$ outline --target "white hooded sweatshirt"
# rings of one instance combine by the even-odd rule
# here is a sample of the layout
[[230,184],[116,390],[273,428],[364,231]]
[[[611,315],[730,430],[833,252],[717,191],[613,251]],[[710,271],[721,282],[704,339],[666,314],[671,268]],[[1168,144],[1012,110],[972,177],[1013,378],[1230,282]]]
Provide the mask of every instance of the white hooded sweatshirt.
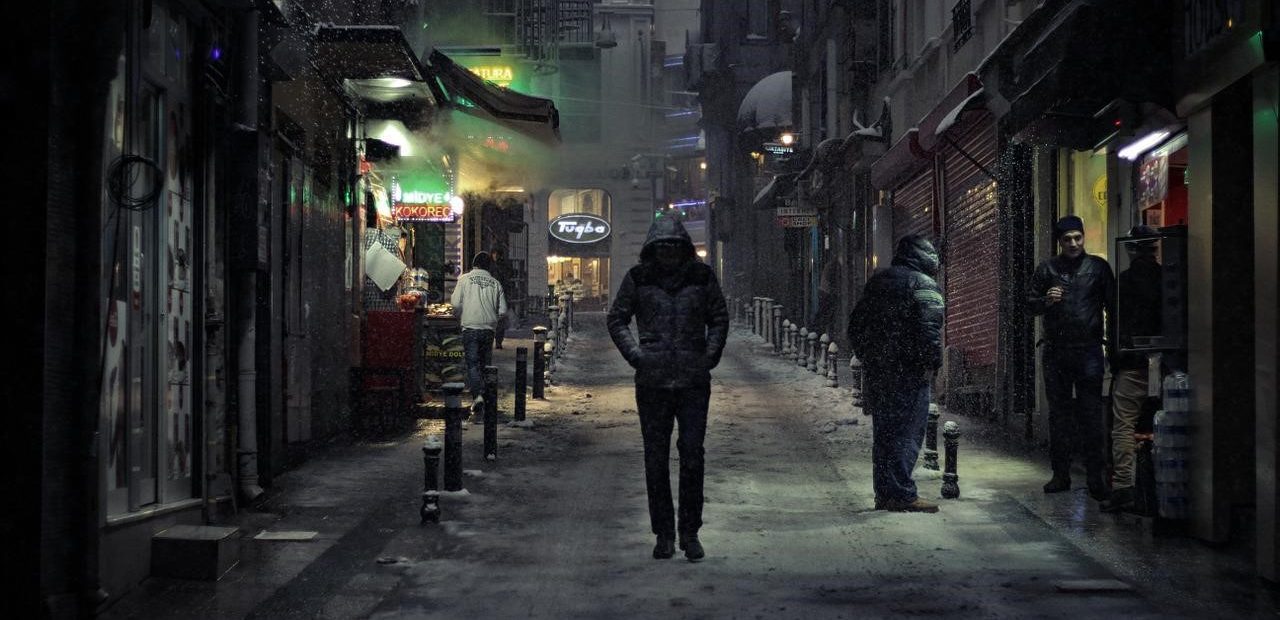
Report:
[[455,316],[460,316],[462,329],[477,329],[494,330],[500,318],[507,313],[507,305],[501,284],[484,269],[474,268],[458,279],[450,299]]

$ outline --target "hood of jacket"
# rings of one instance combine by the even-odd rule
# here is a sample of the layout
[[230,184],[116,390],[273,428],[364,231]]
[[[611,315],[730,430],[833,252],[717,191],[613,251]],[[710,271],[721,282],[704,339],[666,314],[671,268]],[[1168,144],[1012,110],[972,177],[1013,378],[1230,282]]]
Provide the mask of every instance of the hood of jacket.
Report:
[[643,244],[640,256],[641,262],[648,262],[654,258],[654,244],[661,241],[673,241],[681,244],[687,250],[687,259],[693,259],[695,255],[695,249],[690,236],[678,219],[670,217],[663,217],[654,221],[650,227],[646,239]]
[[928,239],[921,235],[913,234],[903,237],[897,244],[892,261],[893,265],[900,266],[915,270],[934,278],[939,273],[940,263],[937,251]]

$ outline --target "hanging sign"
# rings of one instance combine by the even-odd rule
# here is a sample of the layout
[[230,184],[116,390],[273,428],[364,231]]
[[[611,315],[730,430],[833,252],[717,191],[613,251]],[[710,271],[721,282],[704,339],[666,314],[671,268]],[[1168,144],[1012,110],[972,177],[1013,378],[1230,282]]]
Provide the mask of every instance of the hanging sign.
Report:
[[434,203],[429,204],[397,203],[393,210],[396,219],[403,221],[436,222],[451,223],[456,220],[456,216],[451,205]]
[[550,222],[549,231],[552,237],[565,242],[579,244],[586,244],[598,242],[608,237],[610,233],[610,225],[606,220],[594,215],[578,213],[561,215]]

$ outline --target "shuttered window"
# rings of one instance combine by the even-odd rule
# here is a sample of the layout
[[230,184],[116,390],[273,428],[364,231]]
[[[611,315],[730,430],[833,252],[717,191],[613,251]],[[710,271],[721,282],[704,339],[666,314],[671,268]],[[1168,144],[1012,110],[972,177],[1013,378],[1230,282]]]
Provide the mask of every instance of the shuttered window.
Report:
[[933,229],[933,166],[927,166],[893,192],[892,224],[893,240],[895,247],[898,240],[909,234],[921,234],[932,237]]
[[[997,233],[997,198],[995,181],[954,148],[947,145],[942,152],[945,198],[945,228],[944,273],[947,305],[946,346],[962,350],[967,368],[974,369],[994,367],[997,360],[999,277],[999,251]],[[994,122],[989,114],[974,115],[952,132],[952,137],[963,150],[989,170],[995,168],[997,143]]]

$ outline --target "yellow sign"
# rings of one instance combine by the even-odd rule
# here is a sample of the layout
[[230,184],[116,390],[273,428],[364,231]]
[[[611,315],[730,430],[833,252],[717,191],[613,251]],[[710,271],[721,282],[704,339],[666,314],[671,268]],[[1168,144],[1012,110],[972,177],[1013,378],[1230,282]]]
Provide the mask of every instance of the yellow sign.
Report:
[[507,87],[514,81],[514,73],[511,66],[478,66],[470,68],[473,73],[485,80],[496,84],[500,86]]
[[1095,203],[1101,208],[1107,208],[1108,200],[1107,193],[1108,187],[1107,180],[1107,176],[1104,174],[1097,179],[1094,184],[1092,190],[1092,197]]

